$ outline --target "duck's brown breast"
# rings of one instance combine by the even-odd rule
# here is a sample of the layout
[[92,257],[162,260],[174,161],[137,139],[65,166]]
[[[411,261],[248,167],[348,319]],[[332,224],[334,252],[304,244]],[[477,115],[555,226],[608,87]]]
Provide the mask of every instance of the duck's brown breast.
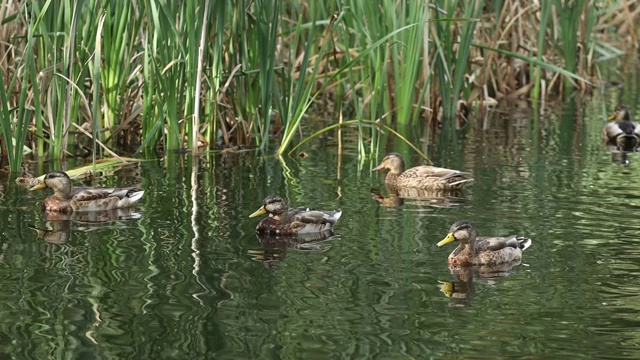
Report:
[[50,196],[45,199],[42,204],[42,207],[44,211],[54,212],[69,213],[73,211],[69,201],[62,200],[55,196]]
[[295,230],[290,224],[282,222],[271,217],[268,217],[262,220],[261,220],[256,229],[257,233],[265,234],[278,235],[291,235],[296,234]]

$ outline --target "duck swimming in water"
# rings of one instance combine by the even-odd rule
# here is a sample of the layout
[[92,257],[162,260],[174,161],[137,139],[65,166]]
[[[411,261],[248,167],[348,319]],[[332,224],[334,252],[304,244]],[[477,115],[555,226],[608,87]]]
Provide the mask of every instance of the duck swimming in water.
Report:
[[44,181],[30,188],[31,191],[51,188],[55,193],[48,197],[43,201],[42,206],[43,210],[51,212],[59,212],[66,213],[88,211],[96,211],[109,210],[130,207],[139,201],[144,194],[144,191],[134,187],[124,188],[104,188],[82,187],[73,187],[70,178],[65,172],[59,171],[53,171],[44,176]]
[[315,210],[304,207],[300,207],[292,209],[288,209],[286,201],[280,195],[270,195],[263,200],[263,205],[248,217],[256,217],[268,213],[269,216],[261,220],[256,228],[256,232],[260,234],[285,235],[291,235],[320,232],[331,230],[341,216],[342,211],[333,211]]

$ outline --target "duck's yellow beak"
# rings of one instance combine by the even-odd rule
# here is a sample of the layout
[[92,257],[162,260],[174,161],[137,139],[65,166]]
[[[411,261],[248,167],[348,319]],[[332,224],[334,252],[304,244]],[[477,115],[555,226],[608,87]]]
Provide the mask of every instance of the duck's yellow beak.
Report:
[[45,183],[43,182],[40,183],[30,188],[29,190],[32,191],[44,189],[47,187]]
[[267,212],[264,206],[264,205],[250,215],[249,216],[250,218],[262,215],[266,213]]
[[455,241],[455,239],[453,235],[453,233],[449,233],[444,239],[437,243],[438,248],[439,247],[445,245],[454,241]]
[[385,168],[384,165],[385,164],[381,164],[376,167],[372,169],[372,173],[374,171],[379,171]]
[[617,113],[615,112],[611,114],[608,118],[608,120],[615,120],[617,116]]

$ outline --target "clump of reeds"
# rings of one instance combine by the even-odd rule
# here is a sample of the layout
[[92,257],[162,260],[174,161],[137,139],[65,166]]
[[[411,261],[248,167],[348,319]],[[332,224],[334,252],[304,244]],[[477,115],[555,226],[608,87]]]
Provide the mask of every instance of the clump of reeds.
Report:
[[[94,0],[72,2],[73,6],[53,6],[46,0],[7,0],[0,5],[0,76],[4,86],[0,91],[1,153],[13,172],[19,169],[25,151],[57,158],[88,152],[99,158],[103,152],[153,152],[159,149],[234,146],[255,147],[265,151],[276,141],[278,154],[284,154],[303,139],[298,136],[316,99],[331,99],[336,127],[353,126],[358,129],[357,143],[363,154],[378,148],[379,123],[391,129],[437,120],[445,124],[462,115],[462,104],[518,97],[542,98],[554,94],[588,90],[596,76],[596,55],[613,56],[621,52],[602,35],[636,37],[634,22],[640,16],[637,4],[621,1],[466,1],[444,0],[430,2],[366,1],[320,1],[240,0],[231,5],[226,2]],[[337,121],[345,115],[366,121]]]

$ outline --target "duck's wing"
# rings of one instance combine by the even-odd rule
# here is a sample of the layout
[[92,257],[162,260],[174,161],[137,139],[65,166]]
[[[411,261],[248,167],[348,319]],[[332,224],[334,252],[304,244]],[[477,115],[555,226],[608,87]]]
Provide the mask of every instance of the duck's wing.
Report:
[[606,140],[612,140],[614,139],[621,134],[623,134],[623,132],[615,121],[611,121],[604,126],[603,131],[603,138]]
[[134,187],[128,188],[74,188],[72,192],[72,206],[75,211],[85,211],[108,210],[119,208],[124,208],[132,205],[142,198],[144,191]]
[[129,198],[133,198],[137,196],[138,200],[144,192],[138,188],[131,187],[129,188],[73,188],[72,199],[80,201],[86,201],[104,199],[110,197],[115,197],[119,199]]
[[508,237],[480,237],[476,239],[476,244],[475,246],[476,252],[491,251],[498,251],[508,247],[516,249],[526,250],[531,244],[531,239],[525,237],[513,235]]
[[332,211],[314,210],[307,208],[297,208],[290,212],[293,221],[300,222],[308,224],[324,224],[326,223],[335,224],[341,216],[342,212],[340,211]]
[[441,167],[429,166],[419,166],[411,168],[404,172],[402,176],[421,177],[434,177],[439,179],[444,180],[456,177],[467,178],[471,177],[470,173]]

